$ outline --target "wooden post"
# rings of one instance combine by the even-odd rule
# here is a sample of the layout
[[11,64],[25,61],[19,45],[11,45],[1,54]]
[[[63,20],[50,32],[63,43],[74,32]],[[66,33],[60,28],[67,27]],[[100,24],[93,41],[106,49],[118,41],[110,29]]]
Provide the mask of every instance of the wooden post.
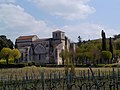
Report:
[[90,72],[88,68],[88,81],[90,81]]
[[117,90],[119,89],[119,85],[120,77],[120,69],[118,67],[118,73],[117,71],[118,76],[117,83]]
[[67,78],[67,90],[72,90],[71,83],[71,78],[70,73],[71,75],[70,71],[68,71]]
[[114,67],[113,70],[113,76],[112,74],[113,80],[113,90],[115,90],[115,79],[116,77]]
[[45,90],[45,83],[44,72],[41,73],[42,87],[42,90]]

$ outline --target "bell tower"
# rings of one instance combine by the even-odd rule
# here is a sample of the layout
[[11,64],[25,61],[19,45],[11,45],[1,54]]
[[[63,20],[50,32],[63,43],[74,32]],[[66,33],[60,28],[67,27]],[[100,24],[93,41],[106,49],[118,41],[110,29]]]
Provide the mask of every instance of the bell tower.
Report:
[[65,32],[63,32],[58,30],[52,33],[54,41],[55,40],[56,42],[56,40],[60,41],[65,40]]

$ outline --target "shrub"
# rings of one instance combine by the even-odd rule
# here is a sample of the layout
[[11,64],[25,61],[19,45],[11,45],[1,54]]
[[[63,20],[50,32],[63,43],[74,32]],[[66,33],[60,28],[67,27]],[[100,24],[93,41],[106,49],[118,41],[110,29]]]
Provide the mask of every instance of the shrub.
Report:
[[76,65],[76,67],[89,67],[91,65],[85,64],[84,65],[78,64],[80,65]]
[[14,63],[14,60],[10,59],[9,60],[8,62],[10,63]]
[[96,64],[94,65],[92,66],[94,67],[105,67],[105,64]]
[[0,64],[0,68],[22,68],[26,66],[25,64]]
[[0,60],[0,64],[6,64],[6,60],[2,60],[4,59]]
[[34,66],[39,67],[64,67],[64,65],[51,64],[43,64],[39,65],[37,64]]
[[104,66],[106,67],[119,67],[119,64],[108,64],[106,65]]
[[28,63],[28,66],[32,66],[33,65],[30,61],[30,63]]
[[[6,64],[6,60],[2,60],[4,59],[0,60],[0,64]],[[9,60],[8,62],[10,63],[14,63],[14,60],[10,59]]]

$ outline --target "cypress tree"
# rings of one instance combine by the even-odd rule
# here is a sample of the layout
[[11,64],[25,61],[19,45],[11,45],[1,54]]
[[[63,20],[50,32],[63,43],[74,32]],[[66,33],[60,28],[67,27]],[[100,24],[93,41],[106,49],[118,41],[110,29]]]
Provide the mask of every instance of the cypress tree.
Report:
[[112,60],[113,58],[113,47],[112,42],[112,38],[110,36],[109,41],[109,50],[112,54]]
[[106,51],[106,39],[105,32],[102,30],[101,34],[102,38],[102,51]]
[[80,46],[82,42],[80,35],[79,37],[78,35],[78,45]]

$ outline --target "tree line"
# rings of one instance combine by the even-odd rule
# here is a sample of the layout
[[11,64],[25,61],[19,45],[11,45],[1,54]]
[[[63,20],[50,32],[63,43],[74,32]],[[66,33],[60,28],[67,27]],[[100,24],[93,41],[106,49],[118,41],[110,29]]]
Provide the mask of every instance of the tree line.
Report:
[[[79,35],[78,38],[78,42],[76,44],[76,50],[73,54],[73,52],[66,52],[66,50],[62,51],[61,54],[60,54],[64,61],[62,62],[66,62],[66,59],[67,61],[69,57],[69,63],[70,61],[69,65],[71,62],[77,65],[82,65],[86,64],[90,65],[91,64],[95,65],[100,64],[106,64],[117,63],[119,61],[120,55],[120,37],[119,37],[120,35],[116,36],[118,35],[114,35],[114,37],[112,37],[106,38],[106,35],[103,29],[101,32],[101,39],[91,40],[86,41],[82,41],[82,39]],[[68,53],[70,54],[65,54]]]
[[102,39],[92,40],[84,41],[82,42],[79,35],[78,40],[77,46],[78,44],[78,46],[76,50],[77,51],[76,54],[76,58],[77,56],[76,62],[82,64],[86,63],[87,64],[109,64],[118,62],[120,55],[120,39],[119,35],[117,36],[118,35],[114,35],[113,39],[112,37],[106,38],[106,35],[103,29],[101,32],[101,35]]

